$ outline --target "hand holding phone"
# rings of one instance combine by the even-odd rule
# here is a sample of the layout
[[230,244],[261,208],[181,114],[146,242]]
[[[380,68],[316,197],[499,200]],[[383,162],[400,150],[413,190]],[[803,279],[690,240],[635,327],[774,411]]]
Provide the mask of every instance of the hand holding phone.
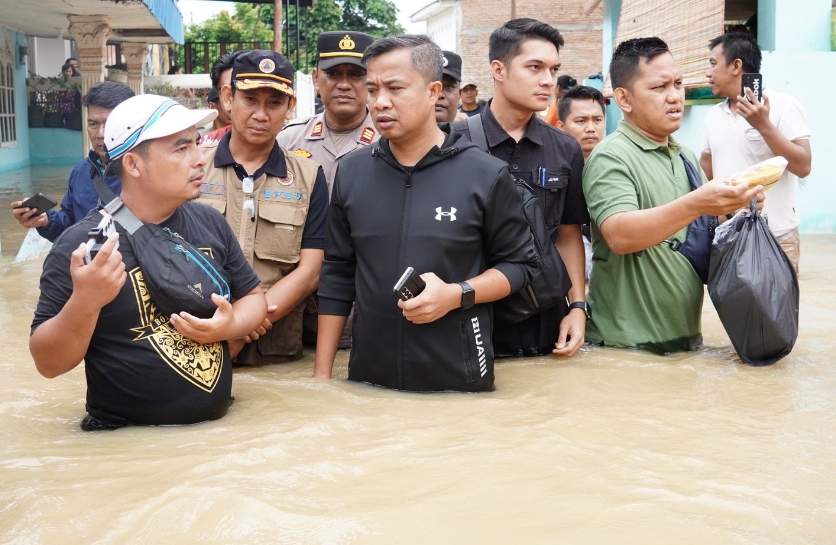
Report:
[[55,207],[59,203],[42,193],[37,193],[37,194],[23,201],[17,208],[28,208],[37,210],[37,214],[43,213]]
[[746,94],[746,88],[750,89],[756,97],[759,102],[763,103],[762,92],[763,88],[762,75],[758,73],[744,73],[742,76],[742,83],[741,96],[749,100]]
[[[88,241],[86,245],[84,260],[85,264],[89,264],[95,257],[102,246],[107,240],[109,235],[116,232],[115,222],[109,213],[102,211],[103,217],[98,226],[88,231]],[[118,250],[119,244],[117,240],[114,251]]]
[[394,287],[393,290],[402,301],[407,301],[417,296],[423,291],[426,286],[425,282],[421,278],[414,270],[411,266],[406,269]]

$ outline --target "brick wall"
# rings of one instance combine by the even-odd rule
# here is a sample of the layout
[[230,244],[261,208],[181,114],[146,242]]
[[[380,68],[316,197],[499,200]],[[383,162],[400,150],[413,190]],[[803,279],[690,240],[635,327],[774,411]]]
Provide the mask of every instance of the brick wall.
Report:
[[[602,70],[602,31],[603,13],[600,4],[588,17],[583,14],[582,9],[587,0],[530,0],[526,3],[516,0],[516,16],[533,18],[552,25],[560,31],[566,43],[560,52],[562,65],[559,75],[568,74],[580,81]],[[481,98],[489,98],[493,93],[493,81],[489,74],[488,41],[490,33],[511,18],[511,0],[460,0],[461,16],[458,50],[463,58],[463,73],[477,79]]]

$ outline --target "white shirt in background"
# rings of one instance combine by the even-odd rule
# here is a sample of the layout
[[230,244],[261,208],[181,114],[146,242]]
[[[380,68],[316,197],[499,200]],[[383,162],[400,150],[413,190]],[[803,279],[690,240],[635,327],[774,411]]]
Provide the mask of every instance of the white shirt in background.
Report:
[[[711,153],[713,178],[731,175],[752,165],[775,156],[766,143],[760,133],[741,116],[732,114],[728,99],[710,109],[706,119],[701,148],[702,153]],[[776,238],[782,238],[797,229],[800,221],[797,205],[796,192],[798,177],[786,169],[779,181],[767,191],[763,211],[767,215],[770,228]],[[790,141],[810,139],[811,133],[803,107],[795,98],[788,94],[764,89],[764,94],[769,97],[770,107],[769,119],[778,131]]]

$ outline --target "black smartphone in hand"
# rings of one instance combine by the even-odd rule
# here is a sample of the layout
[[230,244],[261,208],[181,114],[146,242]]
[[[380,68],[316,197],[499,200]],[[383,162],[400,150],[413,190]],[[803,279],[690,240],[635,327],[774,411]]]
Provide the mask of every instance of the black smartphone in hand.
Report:
[[22,203],[18,208],[22,208],[37,209],[38,215],[57,206],[57,202],[49,197],[41,193],[39,193],[22,202]]
[[425,282],[420,277],[414,270],[412,267],[408,267],[405,271],[392,290],[397,294],[399,298],[405,301],[417,296],[423,291],[426,286]]
[[758,73],[744,73],[742,76],[742,84],[741,95],[748,100],[745,90],[747,88],[751,89],[759,102],[763,103],[762,94],[762,75]]

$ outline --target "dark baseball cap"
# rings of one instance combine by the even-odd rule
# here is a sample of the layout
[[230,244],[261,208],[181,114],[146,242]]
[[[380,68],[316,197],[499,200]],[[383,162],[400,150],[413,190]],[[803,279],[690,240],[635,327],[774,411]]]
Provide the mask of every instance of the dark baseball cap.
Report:
[[562,75],[557,78],[557,83],[563,90],[568,89],[577,86],[577,81],[572,77],[568,75]]
[[264,88],[271,88],[293,97],[294,68],[288,59],[279,53],[268,50],[252,50],[237,56],[234,61],[232,73],[232,83],[237,90],[250,90]]
[[363,68],[367,68],[361,61],[366,48],[374,42],[374,38],[366,33],[351,31],[330,31],[320,33],[317,40],[317,60],[320,69],[328,69],[341,64],[352,64]]
[[461,82],[462,78],[462,58],[454,52],[446,51],[442,50],[443,58],[443,70],[442,68],[443,75],[451,77],[457,81]]

